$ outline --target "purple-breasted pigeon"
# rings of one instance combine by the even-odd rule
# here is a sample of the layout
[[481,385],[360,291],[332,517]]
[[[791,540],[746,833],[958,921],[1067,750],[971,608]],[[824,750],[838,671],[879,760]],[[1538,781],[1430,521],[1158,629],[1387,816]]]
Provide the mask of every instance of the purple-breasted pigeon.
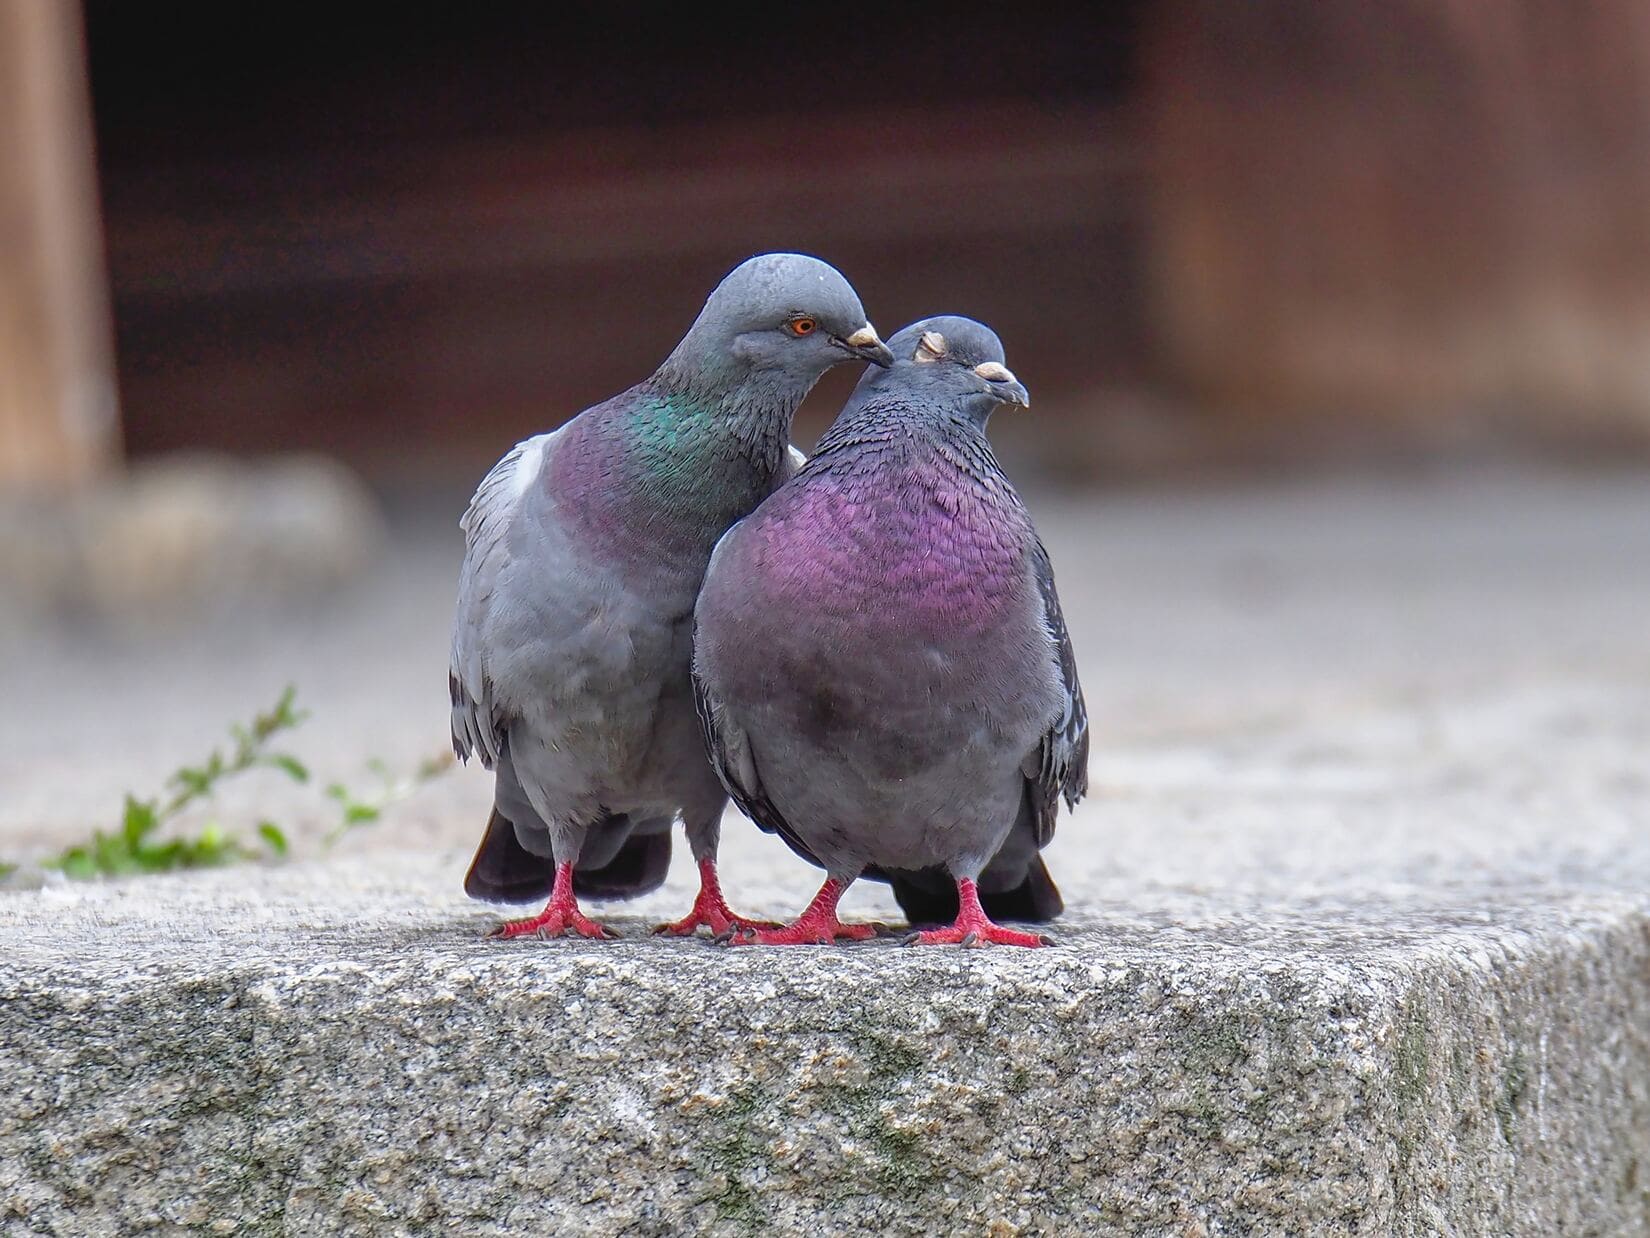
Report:
[[498,902],[550,897],[542,914],[501,924],[495,936],[605,934],[580,911],[576,896],[629,897],[657,887],[667,874],[672,820],[682,817],[703,884],[690,916],[666,929],[689,934],[701,922],[717,933],[739,924],[721,896],[714,865],[725,796],[702,748],[689,674],[694,603],[711,550],[728,527],[753,509],[795,470],[787,435],[797,406],[827,368],[846,361],[891,361],[848,281],[827,263],[799,254],[766,254],[741,263],[716,288],[683,340],[650,378],[546,433],[519,443],[482,481],[461,523],[467,537],[451,652],[452,735],[460,758],[476,755],[496,773],[495,806],[464,885],[469,895]]
[[913,324],[891,339],[894,367],[866,376],[805,467],[717,544],[698,603],[693,681],[711,758],[729,793],[748,815],[828,871],[823,888],[799,920],[779,930],[742,930],[732,940],[784,944],[868,938],[871,926],[841,924],[835,909],[845,887],[870,870],[923,892],[938,869],[957,889],[951,926],[915,934],[912,942],[1038,945],[1044,938],[995,925],[980,902],[982,874],[1005,896],[1045,886],[1046,919],[1060,906],[1037,852],[1051,839],[1060,798],[1073,805],[1087,790],[1088,720],[1047,554],[1028,514],[986,443],[985,422],[998,403],[1028,404],[1026,389],[1007,371],[998,337],[973,320],[944,316]]

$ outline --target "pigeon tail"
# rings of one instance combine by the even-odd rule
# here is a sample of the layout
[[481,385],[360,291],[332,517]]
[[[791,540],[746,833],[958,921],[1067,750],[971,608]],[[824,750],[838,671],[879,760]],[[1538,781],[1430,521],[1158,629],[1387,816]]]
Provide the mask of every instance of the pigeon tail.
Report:
[[[981,908],[991,920],[1042,923],[1054,920],[1064,911],[1063,900],[1041,856],[1035,854],[1028,863],[1024,877],[1014,886],[1004,889],[979,889]],[[917,873],[889,873],[888,877],[894,897],[911,924],[947,925],[955,922],[960,910],[956,886],[942,870],[935,869]]]
[[578,897],[598,899],[626,899],[638,897],[660,887],[667,877],[672,851],[671,833],[667,822],[666,828],[655,832],[631,832],[610,861],[595,869],[575,868],[573,875],[573,888]]
[[[554,885],[554,866],[549,858],[532,852],[521,846],[514,823],[495,806],[464,882],[465,894],[482,901],[501,903],[526,903],[549,897]],[[660,887],[667,877],[671,855],[671,836],[668,828],[654,832],[629,834],[611,858],[595,868],[577,868],[573,874],[573,891],[580,898],[621,899],[637,897]],[[609,828],[622,828],[628,824],[622,814],[605,818],[602,824]]]
[[987,916],[994,920],[1040,923],[1049,922],[1060,916],[1064,909],[1063,899],[1042,857],[1033,857],[1024,880],[1011,889],[999,891],[982,890],[980,896],[981,904]]
[[520,845],[513,823],[501,814],[496,805],[491,812],[484,835],[465,878],[464,889],[468,896],[482,901],[510,903],[532,902],[550,896],[554,882],[554,869],[550,859],[532,853]]

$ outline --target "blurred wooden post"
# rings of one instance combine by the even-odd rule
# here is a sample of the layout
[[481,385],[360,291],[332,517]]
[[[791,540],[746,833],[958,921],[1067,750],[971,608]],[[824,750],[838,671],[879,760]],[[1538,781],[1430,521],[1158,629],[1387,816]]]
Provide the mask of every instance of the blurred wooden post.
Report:
[[99,223],[92,135],[79,6],[74,0],[0,0],[0,491],[60,491],[83,483],[112,467],[118,445],[112,341]]

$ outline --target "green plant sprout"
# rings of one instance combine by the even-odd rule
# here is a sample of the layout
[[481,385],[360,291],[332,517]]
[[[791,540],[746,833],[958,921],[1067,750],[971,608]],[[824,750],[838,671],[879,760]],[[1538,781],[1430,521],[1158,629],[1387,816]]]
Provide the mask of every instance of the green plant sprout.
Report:
[[197,835],[159,840],[156,832],[189,807],[212,796],[221,782],[255,768],[277,769],[299,784],[309,781],[309,771],[295,756],[270,749],[274,737],[298,727],[309,715],[294,707],[295,690],[289,686],[270,710],[255,716],[248,726],[231,726],[233,748],[228,756],[216,748],[200,766],[184,766],[173,773],[161,795],[146,799],[127,794],[118,832],[96,831],[90,843],[72,846],[42,863],[75,879],[167,871],[221,864],[233,861],[286,856],[289,848],[285,833],[271,821],[262,821],[255,827],[261,846],[250,845],[215,822],[207,822]]
[[331,783],[324,792],[337,803],[342,819],[324,838],[323,845],[329,849],[357,828],[377,821],[387,807],[411,796],[423,785],[444,773],[454,765],[456,759],[450,751],[420,762],[410,777],[397,779],[381,759],[368,761],[368,767],[379,779],[382,785],[371,797],[359,797],[342,783]]
[[[78,880],[204,867],[234,862],[282,860],[291,850],[286,832],[272,820],[259,820],[255,826],[256,841],[249,841],[210,820],[196,834],[160,839],[159,832],[188,808],[210,798],[225,780],[259,768],[277,770],[298,784],[308,783],[311,773],[297,757],[273,747],[276,738],[304,723],[309,713],[294,706],[295,690],[288,686],[270,711],[257,715],[248,725],[229,728],[234,747],[227,754],[215,749],[201,765],[182,767],[173,773],[161,794],[147,799],[126,795],[120,828],[113,832],[95,831],[90,842],[70,847],[40,864]],[[451,752],[421,762],[410,777],[397,778],[380,759],[367,764],[382,785],[368,795],[359,795],[342,783],[330,783],[324,792],[337,806],[341,820],[323,839],[323,848],[330,849],[351,831],[378,820],[387,807],[407,797],[455,765]],[[0,880],[15,872],[17,865],[0,862]]]

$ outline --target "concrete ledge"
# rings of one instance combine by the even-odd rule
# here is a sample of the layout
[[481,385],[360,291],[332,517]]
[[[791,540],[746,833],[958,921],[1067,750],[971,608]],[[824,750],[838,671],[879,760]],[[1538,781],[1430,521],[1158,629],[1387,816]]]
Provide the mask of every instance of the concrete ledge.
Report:
[[335,864],[0,895],[0,1229],[7,1233],[736,1233],[1469,1234],[1640,1233],[1650,1229],[1650,899],[1506,886],[1394,892],[1383,905],[1238,890],[1209,895],[1159,888],[1063,924],[1058,947],[1040,952],[905,951],[890,942],[823,950],[739,950],[641,938],[641,919],[613,920],[636,939],[613,944],[483,942],[489,912],[453,897],[458,858],[394,854]]

